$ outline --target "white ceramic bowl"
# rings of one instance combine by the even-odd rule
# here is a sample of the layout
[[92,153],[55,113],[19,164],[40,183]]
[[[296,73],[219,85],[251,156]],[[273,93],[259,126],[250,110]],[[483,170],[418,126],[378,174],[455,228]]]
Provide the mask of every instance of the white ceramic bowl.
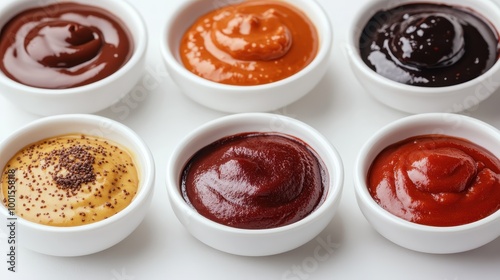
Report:
[[[500,62],[497,61],[491,69],[474,79],[458,85],[431,88],[407,85],[393,81],[378,74],[367,66],[360,57],[359,48],[359,39],[367,22],[377,11],[389,9],[403,4],[414,3],[414,0],[402,0],[398,1],[384,0],[374,0],[359,8],[348,31],[346,51],[352,70],[361,85],[376,99],[390,107],[409,113],[448,112],[458,112],[473,108],[497,90],[500,84]],[[480,1],[472,0],[439,0],[438,3],[470,8],[490,21],[495,28],[500,32],[500,7],[495,3],[489,0]],[[418,2],[437,3],[427,0],[423,0]]]
[[[331,144],[319,132],[307,125],[297,120],[279,115],[264,113],[242,113],[228,116],[206,123],[189,134],[174,151],[169,161],[167,172],[167,189],[171,205],[178,219],[192,235],[204,243],[216,249],[232,254],[248,256],[260,256],[276,254],[291,250],[309,241],[321,232],[330,222],[339,204],[343,185],[343,166],[340,156]],[[316,151],[325,164],[329,178],[328,192],[324,202],[312,213],[303,219],[289,225],[268,229],[242,229],[226,226],[205,218],[194,209],[188,205],[181,195],[180,180],[183,169],[188,160],[200,149],[221,138],[244,132],[279,132],[294,136],[301,139]]]
[[[17,244],[26,248],[45,254],[57,256],[77,256],[91,254],[108,248],[116,244],[132,233],[145,217],[151,202],[154,188],[155,172],[153,157],[145,143],[136,133],[122,124],[107,118],[92,115],[78,114],[70,114],[47,117],[39,119],[19,129],[10,135],[0,143],[0,168],[3,170],[8,160],[18,151],[27,145],[46,138],[71,133],[79,133],[101,137],[114,141],[129,149],[135,157],[140,182],[139,189],[131,204],[121,211],[106,219],[91,224],[69,227],[63,227],[49,226],[36,223],[17,217]],[[1,203],[0,208],[0,213],[6,220],[8,213],[7,208]]]
[[[329,65],[329,58],[332,46],[332,28],[328,17],[322,7],[313,0],[285,0],[303,11],[312,21],[315,25],[319,36],[319,47],[317,55],[311,63],[303,69],[290,77],[272,83],[252,86],[242,86],[228,85],[210,81],[200,77],[187,70],[181,62],[178,51],[183,33],[200,16],[217,8],[218,1],[208,0],[189,0],[179,6],[179,7],[167,21],[161,36],[161,52],[167,68],[173,80],[184,93],[193,100],[207,107],[217,110],[231,113],[272,111],[292,103],[296,101],[311,91],[324,75]],[[242,2],[241,0],[227,1],[227,4]]]
[[368,190],[366,181],[369,168],[374,159],[383,149],[392,144],[410,137],[427,134],[442,134],[466,139],[488,150],[500,158],[500,131],[493,127],[483,122],[473,118],[461,115],[448,113],[428,113],[406,117],[389,124],[378,131],[364,144],[357,157],[354,170],[354,184],[357,201],[363,214],[376,231],[389,240],[401,246],[412,250],[429,253],[455,253],[475,249],[495,239],[500,236],[500,211],[473,223],[458,226],[444,227],[429,226],[413,223],[395,216],[384,209],[375,202]]
[[[90,84],[78,87],[65,89],[43,89],[25,85],[12,80],[0,71],[0,94],[17,106],[31,113],[45,116],[58,114],[77,113],[93,113],[106,108],[117,102],[134,87],[142,75],[144,68],[146,48],[148,42],[145,24],[137,10],[126,1],[108,0],[95,1],[91,3],[81,0],[70,0],[73,2],[96,6],[109,11],[121,19],[130,32],[134,50],[128,62],[116,72],[105,78]],[[0,9],[0,28],[15,15],[29,8],[44,6],[61,1],[57,0],[37,1],[21,0],[12,2]],[[61,0],[65,2],[69,0]]]

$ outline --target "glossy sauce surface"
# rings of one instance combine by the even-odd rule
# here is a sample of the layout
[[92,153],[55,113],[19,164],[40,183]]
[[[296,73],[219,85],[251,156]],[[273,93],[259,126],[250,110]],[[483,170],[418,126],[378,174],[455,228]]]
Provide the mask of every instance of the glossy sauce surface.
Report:
[[40,88],[57,89],[77,87],[100,80],[114,73],[126,63],[132,54],[133,46],[129,32],[117,17],[105,10],[97,7],[68,2],[64,2],[47,6],[34,8],[22,12],[10,19],[2,29],[0,35],[0,68],[5,75],[18,82],[26,85]]
[[180,51],[181,59],[186,68],[197,75],[212,81],[226,84],[239,85],[256,85],[269,83],[289,77],[307,66],[315,58],[318,47],[318,37],[316,28],[303,12],[283,1],[248,0],[237,4],[233,4],[213,11],[200,17],[186,32],[181,40]]
[[17,215],[27,220],[45,225],[66,227],[93,223],[107,218],[117,213],[130,204],[136,193],[139,185],[138,172],[134,163],[133,157],[124,147],[105,139],[88,136],[70,134],[47,139],[28,145],[11,158],[4,168],[0,182],[0,199],[5,206],[9,208],[13,207]]
[[282,134],[254,133],[246,133],[231,136],[221,139],[199,150],[189,161],[185,167],[181,180],[181,190],[185,200],[202,215],[216,222],[233,227],[249,229],[262,229],[278,227],[301,220],[317,208],[322,202],[327,192],[326,187],[328,183],[325,168],[313,150],[300,140]]
[[497,31],[490,25],[488,21],[473,11],[468,9],[440,4],[416,3],[403,5],[387,10],[379,11],[368,21],[361,34],[359,43],[361,57],[368,66],[381,75],[395,81],[411,85],[430,87],[438,87],[459,84],[474,79],[492,67],[498,59],[499,53],[499,40]]
[[368,182],[369,192],[378,204],[391,213],[399,217],[415,223],[434,226],[455,226],[474,222],[490,215],[500,209],[500,160],[487,150],[467,140],[443,135],[421,135],[404,140],[387,147],[376,157],[371,166],[368,175]]

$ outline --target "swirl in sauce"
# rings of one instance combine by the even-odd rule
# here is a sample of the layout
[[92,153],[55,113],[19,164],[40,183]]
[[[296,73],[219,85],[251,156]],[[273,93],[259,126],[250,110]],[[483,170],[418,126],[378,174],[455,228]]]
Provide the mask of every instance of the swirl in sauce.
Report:
[[454,226],[474,222],[494,213],[500,209],[500,160],[487,150],[475,144],[464,139],[442,135],[422,135],[407,139],[389,146],[380,153],[373,162],[368,173],[368,185],[370,193],[377,203],[394,215],[415,223],[434,226]]
[[197,75],[209,80],[225,84],[242,85],[255,85],[269,83],[286,78],[306,67],[315,57],[318,47],[318,36],[315,27],[303,12],[285,2],[279,1],[271,1],[253,0],[227,6],[213,11],[199,18],[185,33],[180,44],[180,51],[182,62],[186,68]]
[[4,74],[13,80],[26,85],[40,88],[57,89],[77,87],[100,80],[112,74],[122,67],[131,56],[133,47],[128,30],[124,26],[118,18],[109,12],[98,7],[66,2],[27,10],[22,12],[11,19],[2,29],[0,35],[0,68]]
[[189,161],[185,167],[181,180],[181,189],[184,199],[202,215],[216,222],[233,227],[249,229],[262,229],[282,226],[301,220],[317,208],[322,202],[327,191],[325,187],[328,181],[323,164],[312,149],[301,141],[286,135],[266,133],[245,133],[231,136],[221,139],[199,150]]
[[472,11],[461,8],[438,4],[422,4],[408,4],[396,7],[392,9],[377,12],[368,22],[364,28],[359,41],[361,56],[365,63],[376,72],[392,80],[402,83],[419,86],[436,87],[453,85],[465,82],[477,77],[492,67],[498,59],[499,53],[499,40],[497,31],[484,19]]

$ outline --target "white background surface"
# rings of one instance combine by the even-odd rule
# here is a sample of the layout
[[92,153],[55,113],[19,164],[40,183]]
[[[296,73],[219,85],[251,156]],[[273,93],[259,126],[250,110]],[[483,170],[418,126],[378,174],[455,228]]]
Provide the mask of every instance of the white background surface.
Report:
[[[150,36],[145,75],[132,92],[113,107],[96,114],[117,120],[129,126],[142,136],[154,154],[157,173],[155,193],[149,214],[137,230],[121,243],[103,252],[83,257],[65,258],[46,256],[21,248],[18,252],[18,273],[7,272],[6,254],[7,246],[5,222],[0,222],[0,279],[96,279],[119,280],[146,279],[433,279],[446,280],[481,279],[500,279],[500,238],[478,249],[464,253],[449,255],[431,255],[410,251],[393,244],[375,232],[364,218],[356,204],[352,182],[352,172],[356,155],[363,143],[381,126],[408,115],[389,108],[373,100],[356,81],[351,72],[344,51],[347,27],[355,11],[368,0],[335,1],[319,0],[329,15],[334,29],[334,45],[330,68],[321,83],[304,98],[275,112],[296,118],[313,126],[326,136],[342,155],[345,168],[345,183],[340,208],[331,223],[317,238],[291,252],[269,257],[242,257],[226,254],[206,246],[188,234],[173,214],[168,201],[165,186],[165,172],[167,161],[176,145],[191,130],[202,124],[225,114],[202,107],[184,96],[169,77],[161,60],[159,48],[160,32],[165,20],[180,1],[130,0],[144,16]],[[17,128],[39,117],[25,112],[0,97],[0,141]],[[500,128],[500,91],[472,110],[461,113],[480,119]],[[336,245],[326,249],[320,245],[330,241]],[[231,0],[214,0],[215,4]]]

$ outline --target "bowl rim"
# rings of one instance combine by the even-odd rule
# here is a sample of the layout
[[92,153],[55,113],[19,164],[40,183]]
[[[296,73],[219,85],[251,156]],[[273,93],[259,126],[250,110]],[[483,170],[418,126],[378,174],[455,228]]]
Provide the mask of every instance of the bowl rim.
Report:
[[[415,0],[400,0],[396,1],[386,0],[375,0],[368,3],[357,10],[348,28],[346,44],[344,46],[344,51],[349,60],[353,63],[356,68],[372,80],[386,87],[392,88],[400,90],[400,94],[408,96],[413,96],[432,97],[437,94],[444,95],[453,95],[458,91],[468,88],[480,85],[500,71],[500,59],[498,59],[491,68],[479,76],[471,80],[461,83],[453,85],[437,87],[425,87],[405,84],[394,81],[377,73],[367,66],[361,58],[359,53],[358,40],[362,29],[366,24],[369,18],[365,15],[373,16],[379,9],[377,7],[383,3],[387,3],[387,8],[391,8],[410,3],[415,3]],[[454,5],[450,2],[456,2],[460,7],[471,10],[475,14],[486,20],[500,38],[500,21],[496,25],[492,19],[483,15],[477,10],[484,10],[488,9],[500,17],[500,6],[490,0],[473,2],[475,6],[470,5],[471,1],[465,3],[453,0],[448,0],[440,2],[434,2],[431,0],[421,0],[417,3],[424,3]]]
[[[168,162],[167,166],[166,187],[172,207],[176,207],[204,226],[227,233],[239,235],[248,235],[257,236],[277,234],[305,227],[309,224],[319,219],[334,207],[336,202],[341,199],[344,179],[344,169],[341,157],[337,150],[333,146],[321,133],[310,126],[298,120],[281,115],[270,113],[238,113],[218,118],[201,125],[187,134],[174,150]],[[198,213],[195,209],[189,206],[183,198],[180,192],[179,179],[179,175],[176,170],[182,171],[183,167],[189,159],[196,151],[186,151],[186,147],[193,141],[207,134],[214,133],[221,136],[215,138],[219,139],[234,133],[221,133],[225,126],[232,124],[237,124],[243,121],[251,121],[253,124],[274,119],[278,118],[282,121],[291,126],[313,136],[317,142],[328,154],[318,154],[319,159],[323,161],[328,168],[327,161],[331,162],[332,170],[328,169],[329,182],[327,189],[328,192],[323,201],[314,211],[302,219],[291,224],[272,228],[262,229],[245,229],[228,226],[211,220]],[[190,154],[186,156],[187,160],[181,163],[179,161],[186,153]],[[290,133],[278,131],[276,132],[297,137]],[[205,146],[213,141],[205,140]],[[310,143],[302,139],[305,143],[313,148]],[[241,133],[247,130],[243,130],[235,133]],[[263,130],[269,132],[273,130]]]
[[[16,14],[24,10],[29,7],[41,7],[53,4],[65,2],[75,2],[85,5],[98,7],[108,11],[118,18],[128,31],[131,40],[133,44],[133,50],[129,59],[117,71],[106,77],[97,81],[84,85],[76,87],[56,89],[42,88],[26,85],[11,79],[0,71],[0,83],[24,92],[31,95],[44,95],[53,96],[77,94],[84,94],[89,91],[98,90],[102,87],[117,81],[124,76],[133,68],[138,65],[146,53],[148,42],[148,35],[145,21],[135,6],[134,6],[127,0],[120,1],[112,0],[103,0],[95,2],[87,2],[83,0],[45,0],[42,5],[39,1],[23,0],[11,1],[0,10],[0,15],[5,14],[5,12],[13,10],[19,10]],[[110,9],[104,7],[109,3],[114,6],[119,6],[128,13],[126,17],[120,16]],[[14,15],[8,15],[9,21]],[[133,34],[131,26],[135,32]],[[3,27],[4,26],[0,26],[0,31]],[[25,7],[20,9],[19,7]]]
[[[318,51],[313,60],[305,67],[296,73],[283,79],[270,83],[255,85],[235,85],[218,83],[201,77],[187,70],[176,57],[177,50],[170,49],[170,36],[171,30],[180,14],[199,2],[201,0],[188,0],[178,6],[168,18],[161,29],[160,43],[162,59],[178,73],[193,82],[212,89],[222,89],[235,90],[230,94],[239,95],[244,95],[256,91],[275,88],[297,80],[309,73],[320,65],[326,59],[328,59],[332,48],[333,38],[333,28],[329,17],[323,7],[315,0],[284,0],[289,4],[295,6],[294,1],[298,1],[314,10],[316,16],[315,20],[321,23],[321,27],[313,23],[317,30],[319,38]],[[245,0],[237,0],[233,1],[228,1],[225,5],[238,2],[242,2]],[[323,32],[318,29],[324,28]],[[195,16],[197,17],[203,14]]]
[[[34,129],[71,122],[75,125],[82,124],[89,124],[98,126],[104,124],[113,126],[114,132],[126,138],[132,143],[134,143],[138,150],[134,151],[126,145],[119,143],[132,152],[138,166],[142,160],[145,164],[140,166],[139,177],[145,179],[139,183],[139,189],[129,205],[120,211],[106,219],[83,225],[63,227],[47,225],[41,224],[27,220],[15,214],[15,216],[20,224],[38,231],[58,233],[81,232],[91,231],[108,226],[120,220],[125,218],[138,207],[147,201],[149,194],[154,190],[155,172],[155,166],[152,154],[145,141],[136,133],[130,128],[114,120],[104,117],[88,114],[65,114],[40,118],[25,125],[17,129],[0,142],[0,151],[2,151],[12,144],[21,137]],[[0,213],[8,217],[8,209],[0,202]],[[26,145],[43,139],[47,137],[42,137],[39,139],[31,139],[26,141]],[[62,134],[55,134],[52,136],[58,136]],[[94,135],[90,132],[89,135]]]
[[[450,233],[467,231],[479,228],[491,223],[496,223],[500,224],[500,209],[493,213],[483,218],[473,222],[465,224],[453,226],[432,226],[415,223],[396,216],[386,210],[377,203],[375,201],[369,193],[366,184],[366,172],[371,163],[368,158],[368,154],[378,154],[386,147],[393,143],[388,143],[377,150],[373,148],[382,144],[385,137],[398,131],[403,128],[407,129],[410,125],[417,125],[435,123],[443,122],[443,120],[454,118],[472,127],[479,133],[484,135],[489,134],[491,138],[495,138],[496,142],[500,142],[500,130],[487,123],[471,117],[463,115],[451,113],[421,113],[423,114],[412,115],[402,118],[385,125],[370,137],[361,148],[355,160],[354,173],[354,189],[357,197],[363,205],[369,208],[372,213],[397,226],[416,231],[432,233]],[[401,140],[405,139],[412,136],[402,136]]]

